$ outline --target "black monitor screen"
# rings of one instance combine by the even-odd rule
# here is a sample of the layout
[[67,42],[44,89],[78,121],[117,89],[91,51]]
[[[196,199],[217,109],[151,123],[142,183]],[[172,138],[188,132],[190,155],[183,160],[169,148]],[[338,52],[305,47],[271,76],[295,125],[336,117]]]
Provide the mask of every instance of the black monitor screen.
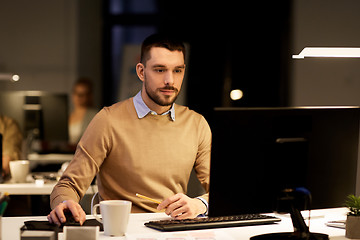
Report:
[[275,211],[278,194],[285,188],[306,187],[312,194],[312,208],[342,207],[348,194],[355,194],[356,184],[358,153],[359,121],[359,107],[349,107],[317,108],[220,108],[215,110],[211,126],[213,134],[210,183],[209,216],[222,216],[249,213],[262,213]]

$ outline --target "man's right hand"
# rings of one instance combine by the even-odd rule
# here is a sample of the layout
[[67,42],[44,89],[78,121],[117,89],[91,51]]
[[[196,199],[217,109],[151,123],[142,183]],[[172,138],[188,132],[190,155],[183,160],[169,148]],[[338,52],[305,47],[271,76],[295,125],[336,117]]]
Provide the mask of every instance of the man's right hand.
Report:
[[64,214],[64,210],[69,210],[72,214],[75,220],[79,222],[81,226],[85,222],[86,218],[86,214],[78,203],[72,200],[67,200],[63,202],[58,204],[50,213],[47,217],[49,222],[53,224],[61,225],[61,223],[65,223],[66,219]]

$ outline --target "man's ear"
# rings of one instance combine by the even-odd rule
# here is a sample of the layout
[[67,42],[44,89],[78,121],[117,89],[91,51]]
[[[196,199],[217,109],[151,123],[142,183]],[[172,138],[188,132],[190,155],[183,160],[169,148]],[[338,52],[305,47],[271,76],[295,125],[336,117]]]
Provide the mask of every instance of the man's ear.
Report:
[[136,65],[136,69],[137,75],[142,82],[143,82],[145,78],[144,77],[144,70],[145,66],[141,63],[139,63]]

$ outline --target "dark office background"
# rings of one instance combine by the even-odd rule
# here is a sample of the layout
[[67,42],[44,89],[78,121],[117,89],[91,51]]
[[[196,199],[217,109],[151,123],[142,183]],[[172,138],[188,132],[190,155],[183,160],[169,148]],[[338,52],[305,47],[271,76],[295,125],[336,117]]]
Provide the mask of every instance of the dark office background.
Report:
[[[360,76],[359,59],[315,59],[297,60],[291,59],[291,54],[298,54],[305,46],[331,46],[360,47],[360,0],[341,0],[237,1],[225,0],[220,1],[122,0],[1,0],[0,15],[0,73],[11,72],[19,74],[21,79],[17,83],[0,81],[0,90],[36,90],[54,93],[70,94],[73,83],[79,78],[84,77],[90,78],[94,83],[94,101],[97,108],[119,101],[119,89],[121,85],[121,68],[124,46],[128,44],[140,44],[145,37],[152,33],[160,31],[178,35],[188,44],[190,56],[187,71],[187,86],[183,90],[186,105],[208,117],[213,107],[228,106],[256,107],[314,105],[359,105]],[[244,97],[236,101],[230,99],[229,94],[232,89],[241,89]]]
[[[0,81],[0,90],[36,90],[70,94],[73,83],[80,77],[90,78],[95,83],[94,101],[97,108],[119,101],[119,88],[123,89],[120,69],[124,47],[128,44],[140,44],[145,37],[152,33],[159,31],[175,33],[186,41],[190,49],[186,86],[183,90],[184,101],[178,101],[205,115],[215,106],[274,106],[325,105],[359,105],[360,71],[358,59],[325,60],[315,59],[297,60],[291,59],[291,54],[298,54],[305,46],[341,46],[354,47],[359,46],[360,10],[360,2],[356,0],[339,1],[335,0],[247,1],[237,2],[226,0],[215,2],[208,1],[124,0],[64,0],[58,1],[36,0],[32,1],[20,0],[2,0],[0,11],[0,72],[15,72],[22,78],[16,83]],[[233,89],[243,90],[243,98],[237,101],[230,100],[229,93]]]
[[[206,115],[212,108],[222,106],[288,106],[288,86],[291,37],[290,38],[291,1],[272,2],[264,1],[260,4],[256,1],[239,2],[226,0],[220,2],[212,1],[171,1],[161,0],[128,2],[119,0],[106,0],[103,5],[103,17],[104,21],[103,36],[103,105],[109,105],[115,101],[117,97],[119,64],[112,64],[117,61],[116,53],[122,43],[141,43],[142,39],[154,31],[166,32],[177,35],[190,45],[190,59],[188,69],[188,79],[186,99],[187,104],[190,108]],[[232,89],[241,89],[245,96],[239,101],[232,101],[229,94]]]

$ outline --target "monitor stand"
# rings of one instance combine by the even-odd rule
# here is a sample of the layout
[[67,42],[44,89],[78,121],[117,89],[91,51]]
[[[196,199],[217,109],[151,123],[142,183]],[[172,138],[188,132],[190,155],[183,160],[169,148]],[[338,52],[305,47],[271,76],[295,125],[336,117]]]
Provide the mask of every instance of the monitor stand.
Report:
[[294,231],[294,232],[273,233],[260,235],[256,236],[250,238],[250,240],[329,240],[329,238],[327,234],[317,233],[311,233],[303,218],[299,209],[295,208],[293,204],[291,204],[290,211],[291,218],[293,223]]

